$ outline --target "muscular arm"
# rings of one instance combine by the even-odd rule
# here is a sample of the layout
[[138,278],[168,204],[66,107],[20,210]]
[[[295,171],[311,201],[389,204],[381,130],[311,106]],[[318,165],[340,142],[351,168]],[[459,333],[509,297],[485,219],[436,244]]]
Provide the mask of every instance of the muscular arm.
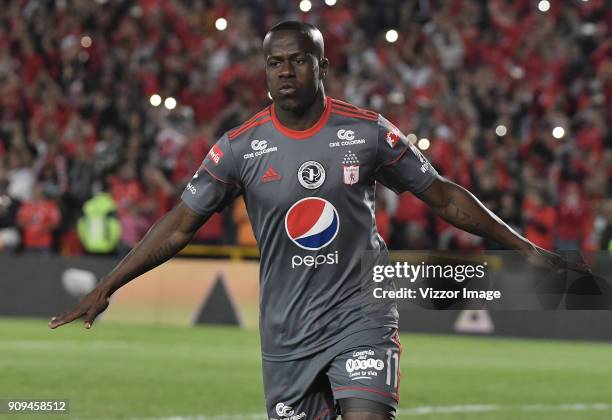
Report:
[[206,219],[192,210],[182,202],[156,222],[142,239],[116,267],[106,276],[100,286],[108,291],[109,296],[121,287],[142,274],[160,265],[175,255],[187,245]]
[[158,266],[175,255],[187,245],[202,224],[206,221],[207,217],[197,214],[182,202],[159,220],[147,233],[143,238],[119,264],[98,284],[96,288],[83,299],[75,309],[52,318],[49,324],[50,328],[56,328],[84,316],[85,327],[90,328],[95,318],[108,307],[110,296],[121,287],[142,274]]
[[520,235],[503,222],[500,218],[487,209],[476,197],[464,188],[442,177],[438,177],[425,191],[417,195],[422,200],[430,206],[436,214],[452,224],[468,232],[497,241],[508,248],[520,251],[532,264],[539,267],[559,270],[568,269],[587,274],[591,274],[590,268],[586,264],[567,261],[559,255],[539,247]]
[[521,250],[527,250],[532,248],[533,244],[521,236],[507,225],[497,216],[489,210],[472,194],[464,188],[442,177],[438,177],[425,191],[417,196],[430,206],[436,214],[455,226],[469,232],[498,242],[510,249]]

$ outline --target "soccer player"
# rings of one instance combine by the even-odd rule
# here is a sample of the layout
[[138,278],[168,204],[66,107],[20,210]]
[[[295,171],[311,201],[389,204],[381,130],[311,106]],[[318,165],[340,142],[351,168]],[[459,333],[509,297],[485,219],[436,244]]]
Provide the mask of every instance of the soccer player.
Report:
[[438,216],[467,231],[493,239],[511,249],[521,250],[530,261],[542,267],[587,270],[581,266],[570,265],[559,256],[533,245],[502,222],[465,189],[439,176],[424,156],[384,116],[326,96],[323,83],[329,70],[321,31],[309,24],[287,20],[271,28],[263,42],[267,84],[273,103],[240,126],[224,134],[212,148],[182,195],[182,202],[158,221],[138,244],[75,309],[50,319],[51,329],[83,317],[86,328],[90,328],[97,316],[108,307],[110,296],[128,282],[169,259],[187,245],[195,233],[208,218],[242,195],[261,251],[260,280],[260,324],[265,395],[269,419],[335,419],[339,412],[345,420],[394,419],[399,395],[399,356],[401,352],[395,303],[368,305],[360,289],[371,273],[361,267],[362,253],[372,255],[371,264],[386,264],[388,252],[375,227],[374,206],[375,182],[380,182],[398,193],[409,191],[430,205]]

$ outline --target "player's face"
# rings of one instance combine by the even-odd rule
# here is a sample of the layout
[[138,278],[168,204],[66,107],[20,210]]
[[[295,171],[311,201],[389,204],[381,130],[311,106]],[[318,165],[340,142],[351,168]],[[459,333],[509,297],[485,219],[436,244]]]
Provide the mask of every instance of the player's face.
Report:
[[312,41],[306,36],[297,31],[279,31],[272,34],[266,49],[266,74],[268,90],[275,103],[283,109],[289,111],[302,111],[312,104],[320,89],[322,76],[320,62],[316,55]]

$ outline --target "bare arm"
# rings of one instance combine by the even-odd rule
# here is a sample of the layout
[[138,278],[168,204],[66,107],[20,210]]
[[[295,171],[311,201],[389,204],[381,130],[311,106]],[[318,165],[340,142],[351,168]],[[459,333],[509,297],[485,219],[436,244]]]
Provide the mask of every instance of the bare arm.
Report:
[[473,234],[497,241],[508,248],[520,251],[525,255],[532,264],[545,268],[570,269],[585,273],[590,273],[589,267],[584,264],[576,264],[565,260],[559,255],[539,247],[520,235],[506,224],[497,216],[489,210],[472,194],[464,188],[442,177],[439,177],[423,192],[417,196],[430,206],[436,214],[455,226]]
[[147,233],[144,237],[130,252],[96,287],[92,292],[87,295],[75,309],[52,318],[49,324],[50,328],[55,328],[70,322],[78,318],[84,317],[85,327],[90,328],[96,316],[107,308],[110,296],[121,287],[142,274],[158,266],[175,255],[187,245],[199,228],[205,222],[207,218],[194,212],[182,202],[160,219]]
[[508,226],[497,216],[489,210],[472,194],[464,188],[440,176],[430,187],[417,196],[430,206],[436,214],[455,226],[470,233],[497,241],[508,248],[518,250],[525,250],[530,248],[532,244]]

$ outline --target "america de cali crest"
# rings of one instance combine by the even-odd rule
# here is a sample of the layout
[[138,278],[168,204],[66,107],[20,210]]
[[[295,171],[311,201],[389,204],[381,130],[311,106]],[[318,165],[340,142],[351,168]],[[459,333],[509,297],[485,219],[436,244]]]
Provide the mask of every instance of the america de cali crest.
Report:
[[357,157],[354,153],[349,150],[345,155],[342,161],[343,177],[344,184],[349,185],[356,184],[359,180],[359,169],[360,165],[359,161]]

